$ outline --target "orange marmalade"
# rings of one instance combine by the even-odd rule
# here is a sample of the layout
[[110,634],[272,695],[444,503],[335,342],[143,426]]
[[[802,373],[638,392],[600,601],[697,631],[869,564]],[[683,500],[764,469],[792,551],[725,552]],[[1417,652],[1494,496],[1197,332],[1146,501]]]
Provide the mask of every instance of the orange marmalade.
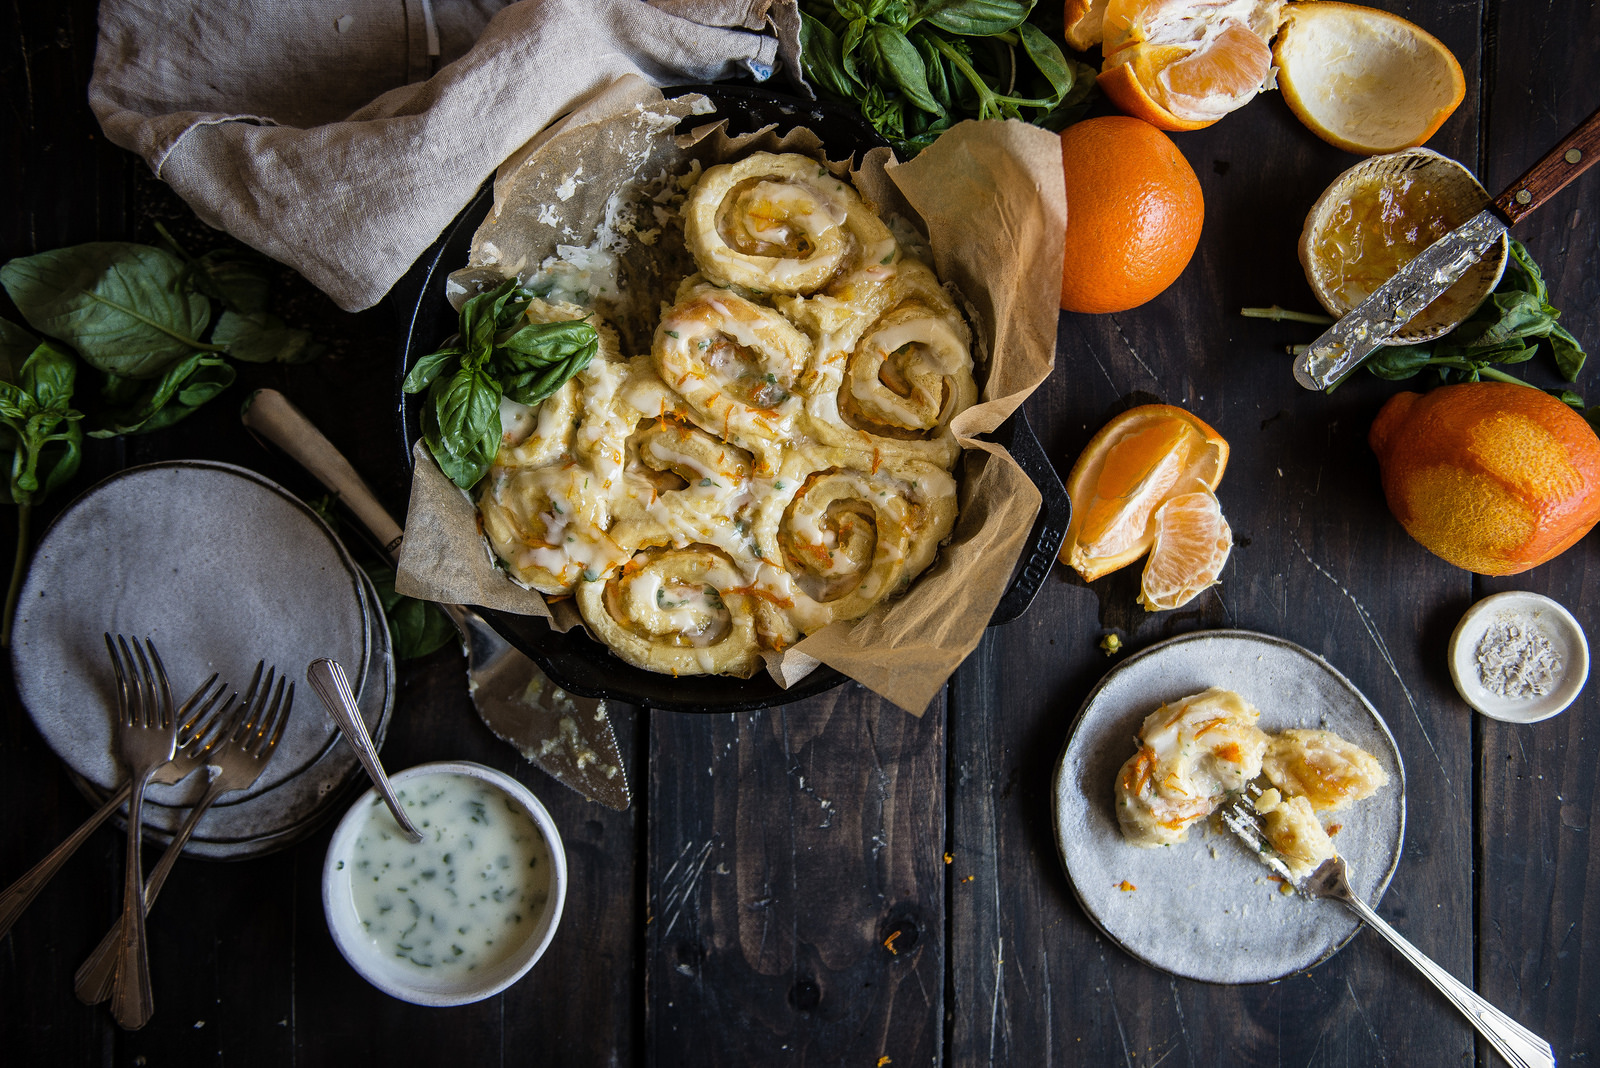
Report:
[[[1313,252],[1336,274],[1330,292],[1347,308],[1352,308],[1428,246],[1465,221],[1444,196],[1411,173],[1390,177],[1369,177],[1355,183],[1347,199],[1333,208],[1317,239]],[[1468,309],[1452,307],[1459,301],[1453,286],[1411,321],[1460,318]]]

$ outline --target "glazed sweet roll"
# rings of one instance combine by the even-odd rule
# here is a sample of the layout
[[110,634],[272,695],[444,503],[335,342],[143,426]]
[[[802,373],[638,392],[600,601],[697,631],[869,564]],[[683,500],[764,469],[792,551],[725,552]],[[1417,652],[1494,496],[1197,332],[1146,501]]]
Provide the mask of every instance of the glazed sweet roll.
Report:
[[970,347],[970,331],[927,267],[914,259],[903,261],[894,285],[894,299],[887,311],[865,330],[849,352],[837,350],[827,356],[816,395],[808,403],[809,424],[822,440],[837,444],[869,443],[892,452],[904,452],[949,467],[960,449],[948,427],[952,418],[978,400]]
[[804,403],[795,386],[812,353],[809,339],[775,311],[728,292],[707,287],[697,291],[663,314],[651,351],[661,379],[680,394],[703,426],[733,443],[756,451],[762,468],[772,468],[772,459],[790,435]]
[[806,634],[834,621],[858,619],[880,603],[903,591],[932,561],[940,544],[953,528],[956,512],[954,479],[941,468],[912,460],[888,466],[867,454],[830,450],[839,463],[795,476],[796,465],[785,470],[792,482],[771,496],[765,506],[757,533],[764,558],[780,564],[788,584],[779,591],[791,604],[788,615]]
[[652,547],[637,553],[620,568],[596,581],[581,583],[576,590],[579,608],[590,630],[628,663],[649,670],[677,675],[719,673],[748,677],[762,665],[755,615],[761,599],[752,593],[742,572],[721,552],[710,546],[692,545],[684,548]]
[[1160,708],[1146,718],[1139,733],[1139,750],[1121,767],[1115,787],[1116,815],[1125,836],[1135,844],[1148,847],[1174,844],[1184,839],[1188,826],[1215,811],[1229,791],[1236,791],[1260,773],[1268,738],[1256,725],[1260,712],[1237,693],[1215,687]]
[[567,592],[581,581],[598,577],[628,558],[628,553],[609,536],[610,509],[591,471],[574,462],[538,468],[495,468],[486,480],[477,504],[485,535],[496,556],[519,583],[550,595]]
[[874,270],[886,281],[897,253],[895,243],[886,226],[852,186],[809,157],[797,154],[755,153],[741,161],[709,168],[691,192],[684,209],[685,241],[703,275],[718,286],[739,288],[753,295],[811,294],[864,270],[856,285],[871,281]]

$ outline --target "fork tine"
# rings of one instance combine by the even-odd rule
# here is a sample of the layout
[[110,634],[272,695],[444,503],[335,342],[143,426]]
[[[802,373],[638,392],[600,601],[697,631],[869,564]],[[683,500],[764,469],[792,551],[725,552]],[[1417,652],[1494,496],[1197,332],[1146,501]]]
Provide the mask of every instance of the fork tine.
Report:
[[292,681],[288,687],[281,715],[273,734],[262,754],[263,759],[269,758],[274,751],[282,736],[292,709],[295,689],[295,685]]
[[194,745],[199,747],[199,752],[207,752],[225,740],[235,726],[236,719],[242,714],[242,709],[235,711],[234,706],[238,694],[229,694],[226,701],[207,718],[203,724],[190,735],[184,748]]
[[118,648],[109,632],[104,632],[103,637],[112,662],[117,682],[118,715],[119,721],[130,721],[131,706],[128,682]]
[[227,691],[226,683],[212,692],[211,687],[220,679],[218,673],[214,673],[196,689],[179,707],[176,714],[181,717],[187,717],[181,721],[178,731],[180,745],[186,739],[191,739],[197,735],[196,725],[221,695]]
[[275,692],[272,696],[271,708],[263,717],[261,729],[256,736],[251,754],[260,760],[272,752],[282,734],[293,699],[293,683],[288,684],[288,701],[284,701],[286,677],[279,676]]
[[[155,693],[155,681],[150,676],[150,662],[144,656],[144,649],[139,648],[139,640],[135,637],[132,643],[123,640],[122,635],[117,635],[117,642],[122,648],[123,656],[127,657],[134,680],[134,687],[139,695],[139,726],[154,727]],[[128,651],[129,644],[133,645],[133,651]]]
[[[265,665],[263,661],[258,661],[241,702],[242,716],[232,736],[232,740],[237,744],[243,744],[254,724],[257,707],[257,695]],[[270,678],[267,683],[270,687]]]
[[159,693],[153,693],[153,697],[157,699],[157,710],[159,726],[170,727],[173,722],[173,698],[169,680],[158,651],[150,638],[146,637],[143,643],[154,666],[154,677],[159,686]]

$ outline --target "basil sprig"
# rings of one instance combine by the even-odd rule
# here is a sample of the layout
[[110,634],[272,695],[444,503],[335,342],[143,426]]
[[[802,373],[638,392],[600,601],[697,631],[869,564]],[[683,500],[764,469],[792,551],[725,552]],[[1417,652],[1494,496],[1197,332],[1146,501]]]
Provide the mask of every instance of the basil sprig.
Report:
[[876,130],[903,152],[915,153],[962,119],[1018,119],[1058,130],[1080,114],[1094,82],[1094,68],[1067,58],[1049,35],[1027,20],[1035,0],[801,0],[802,67],[806,77],[826,94],[852,101]]
[[402,388],[407,393],[429,392],[422,414],[423,439],[443,472],[458,486],[467,490],[484,476],[498,451],[502,433],[499,412],[502,395],[524,405],[538,404],[586,366],[597,352],[598,340],[594,327],[582,320],[547,323],[527,323],[523,315],[532,300],[512,278],[494,290],[469,298],[460,311],[459,332],[439,350],[421,358],[406,376]]
[[0,627],[0,647],[9,646],[10,629],[27,557],[32,506],[73,476],[79,466],[83,436],[80,424],[83,415],[70,406],[75,385],[77,363],[73,356],[48,342],[41,342],[17,325],[0,319],[0,458],[10,477],[0,484],[0,500],[18,505],[18,545]]
[[1549,304],[1547,287],[1539,268],[1520,241],[1512,240],[1506,270],[1494,292],[1475,312],[1443,338],[1427,345],[1385,347],[1367,361],[1369,371],[1388,380],[1404,380],[1429,367],[1435,367],[1445,381],[1478,381],[1484,378],[1520,383],[1520,379],[1495,370],[1492,365],[1524,363],[1533,357],[1539,346],[1528,339],[1544,339],[1549,343],[1558,371],[1567,382],[1575,381],[1585,363],[1586,354],[1573,335],[1557,323],[1561,311]]

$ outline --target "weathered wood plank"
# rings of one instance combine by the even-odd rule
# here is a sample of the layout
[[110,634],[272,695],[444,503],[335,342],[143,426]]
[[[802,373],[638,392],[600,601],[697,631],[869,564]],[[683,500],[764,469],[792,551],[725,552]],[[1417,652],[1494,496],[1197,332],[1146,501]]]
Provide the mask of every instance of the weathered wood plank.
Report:
[[[1095,644],[1113,630],[1132,652],[1170,635],[1204,627],[1242,627],[1287,637],[1328,658],[1383,710],[1410,774],[1407,849],[1381,911],[1457,975],[1471,976],[1472,835],[1471,725],[1455,711],[1441,653],[1452,622],[1470,599],[1470,578],[1421,551],[1388,516],[1365,435],[1375,411],[1396,387],[1362,376],[1329,397],[1304,393],[1291,380],[1284,344],[1309,341],[1316,329],[1240,319],[1239,306],[1273,304],[1317,310],[1294,253],[1304,214],[1328,182],[1356,159],[1317,141],[1270,95],[1203,132],[1174,135],[1202,182],[1208,217],[1195,260],[1175,289],[1138,310],[1109,316],[1062,315],[1056,372],[1028,409],[1063,474],[1094,431],[1117,409],[1158,399],[1185,407],[1213,424],[1234,446],[1219,495],[1237,541],[1220,589],[1180,611],[1148,617],[1136,604],[1138,567],[1086,586],[1060,567],[1027,619],[993,634],[959,674],[952,698],[952,837],[958,878],[975,877],[951,890],[952,1063],[1232,1064],[1457,1064],[1474,1050],[1471,1031],[1404,962],[1367,934],[1309,974],[1269,986],[1219,987],[1173,979],[1127,957],[1086,921],[1058,864],[1048,820],[1052,765],[1083,696],[1111,664]],[[1439,4],[1411,4],[1410,16],[1440,36],[1471,66],[1478,32],[1476,14]],[[1433,146],[1470,160],[1475,153],[1475,104],[1471,97]]]
[[647,930],[645,1027],[651,1063],[737,1065],[776,1063],[875,1064],[883,1056],[898,1064],[935,1064],[940,1057],[944,992],[944,712],[941,701],[917,720],[853,683],[789,707],[730,717],[651,713],[649,890],[650,918]]
[[[1522,727],[1475,717],[1480,735],[1478,833],[1481,869],[1477,919],[1479,992],[1553,1044],[1559,1063],[1580,1063],[1600,1048],[1600,979],[1583,951],[1600,937],[1600,857],[1590,838],[1600,806],[1600,735],[1589,722],[1600,710],[1593,678],[1575,704],[1557,719]],[[1525,5],[1498,2],[1488,5],[1493,36],[1482,174],[1492,194],[1516,177],[1600,104],[1592,43],[1600,33],[1600,10],[1579,0],[1567,0],[1531,10]],[[1515,228],[1541,268],[1562,321],[1592,354],[1600,350],[1600,278],[1595,259],[1600,243],[1600,175],[1590,170]],[[1515,588],[1543,593],[1568,606],[1593,639],[1600,622],[1600,576],[1595,537],[1591,534],[1555,561],[1521,575],[1478,581],[1478,597]],[[1542,385],[1557,385],[1547,351],[1522,367]],[[1593,357],[1575,387],[1592,405],[1600,400]]]

